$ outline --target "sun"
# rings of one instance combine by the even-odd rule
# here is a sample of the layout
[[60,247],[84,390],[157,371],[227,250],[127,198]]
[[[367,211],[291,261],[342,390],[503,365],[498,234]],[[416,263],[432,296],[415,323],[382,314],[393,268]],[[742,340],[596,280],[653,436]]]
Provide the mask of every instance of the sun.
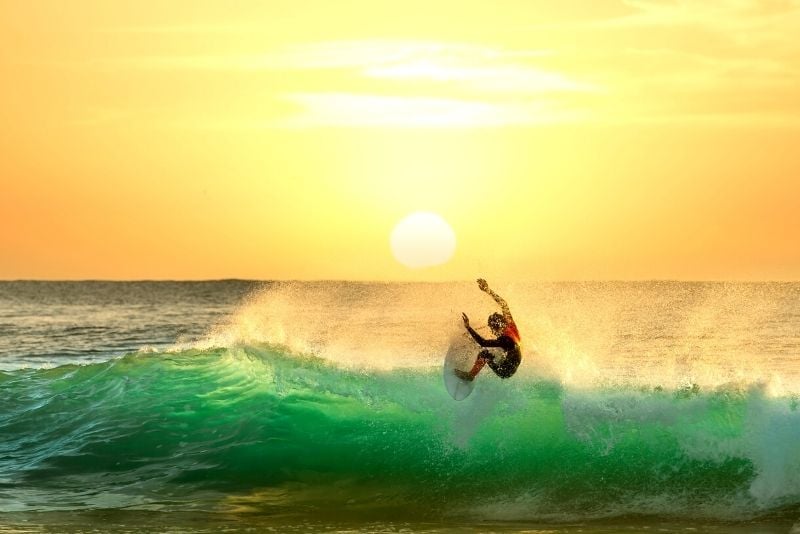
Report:
[[451,226],[440,215],[430,212],[413,212],[402,219],[396,224],[390,236],[390,244],[393,255],[402,264],[410,268],[422,268],[440,265],[449,261],[455,252],[456,242],[455,234]]

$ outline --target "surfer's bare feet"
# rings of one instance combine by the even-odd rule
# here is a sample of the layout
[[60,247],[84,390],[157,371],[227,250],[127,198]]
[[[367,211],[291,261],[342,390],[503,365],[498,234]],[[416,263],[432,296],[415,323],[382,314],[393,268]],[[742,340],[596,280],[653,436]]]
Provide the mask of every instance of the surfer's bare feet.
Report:
[[455,370],[453,371],[456,376],[462,380],[468,381],[472,381],[474,380],[474,376],[473,376],[468,372],[457,369],[453,369]]

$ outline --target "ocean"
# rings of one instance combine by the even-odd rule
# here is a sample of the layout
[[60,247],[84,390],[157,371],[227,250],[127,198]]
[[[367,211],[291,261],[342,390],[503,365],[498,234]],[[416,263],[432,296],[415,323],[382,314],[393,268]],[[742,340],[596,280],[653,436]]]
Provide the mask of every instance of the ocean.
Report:
[[442,362],[452,336],[463,330],[461,312],[477,327],[498,307],[474,283],[230,282],[0,282],[0,532],[519,532],[564,533],[679,532],[800,533],[800,283],[571,282],[557,283],[494,283],[493,288],[508,301],[523,338],[523,362],[516,376],[502,381],[485,367],[467,400],[450,399],[442,380]]

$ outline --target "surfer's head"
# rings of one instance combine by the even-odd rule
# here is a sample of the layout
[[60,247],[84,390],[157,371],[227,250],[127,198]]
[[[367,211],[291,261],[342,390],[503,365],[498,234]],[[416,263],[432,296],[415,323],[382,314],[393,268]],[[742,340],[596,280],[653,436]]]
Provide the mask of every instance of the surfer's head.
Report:
[[494,313],[488,317],[488,325],[494,334],[499,336],[503,331],[507,324],[505,319],[503,315],[499,313]]

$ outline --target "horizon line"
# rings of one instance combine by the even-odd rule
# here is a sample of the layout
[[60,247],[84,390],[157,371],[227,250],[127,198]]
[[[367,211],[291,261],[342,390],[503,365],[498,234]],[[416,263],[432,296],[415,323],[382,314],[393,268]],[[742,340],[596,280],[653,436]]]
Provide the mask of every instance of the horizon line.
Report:
[[[125,279],[84,278],[66,279],[25,278],[7,279],[0,279],[0,283],[151,283],[209,283],[232,282],[261,283],[342,283],[365,284],[446,284],[451,283],[474,282],[476,278],[441,280],[396,280],[360,279],[335,279],[331,278],[307,279],[276,278],[272,279],[242,278],[230,277],[232,278],[201,278],[197,279],[157,278]],[[572,279],[533,279],[527,278],[516,281],[524,283],[660,283],[668,282],[673,283],[800,283],[800,279],[689,279],[667,278],[633,278],[629,279],[617,278],[602,279],[598,278]],[[498,277],[494,279],[508,281],[510,277]]]

